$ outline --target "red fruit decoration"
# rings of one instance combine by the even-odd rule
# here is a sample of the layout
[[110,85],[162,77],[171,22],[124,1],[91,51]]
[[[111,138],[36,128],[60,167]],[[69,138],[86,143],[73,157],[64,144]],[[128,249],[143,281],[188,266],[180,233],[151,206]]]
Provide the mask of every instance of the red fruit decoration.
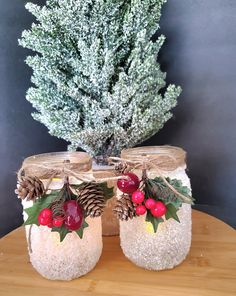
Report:
[[38,221],[40,225],[45,226],[50,225],[52,221],[52,211],[50,209],[46,208],[42,210],[41,210],[38,216]]
[[117,182],[117,186],[121,192],[131,194],[136,191],[139,187],[140,182],[138,176],[133,173],[129,172],[129,173],[122,174],[125,176],[128,176],[128,178],[120,179]]
[[51,220],[48,225],[47,223],[47,227],[49,228],[52,228],[53,226],[53,224]]
[[60,216],[56,216],[55,218],[54,216],[52,223],[54,227],[61,227],[62,226],[64,222],[64,218]]
[[141,205],[137,206],[136,210],[136,214],[139,215],[144,215],[146,212],[147,211],[145,206]]
[[154,199],[150,198],[149,198],[145,201],[145,205],[147,209],[151,209],[155,207],[156,203],[156,201]]
[[145,197],[143,192],[139,190],[138,190],[134,192],[133,191],[132,198],[133,203],[140,204],[144,201],[144,197]]
[[155,217],[159,218],[163,216],[166,213],[167,209],[164,203],[160,201],[158,201],[157,203],[156,201],[155,207],[151,209],[151,214]]
[[64,224],[67,229],[71,231],[75,231],[79,229],[81,226],[83,222],[83,210],[75,200],[69,200],[64,203],[65,217]]

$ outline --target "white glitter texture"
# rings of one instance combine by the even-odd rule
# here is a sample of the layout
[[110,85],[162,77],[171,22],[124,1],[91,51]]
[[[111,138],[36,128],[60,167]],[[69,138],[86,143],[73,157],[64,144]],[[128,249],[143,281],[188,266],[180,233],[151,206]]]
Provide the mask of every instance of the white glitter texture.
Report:
[[[39,227],[35,225],[32,226],[31,235],[31,245],[32,253],[29,252],[31,262],[34,268],[44,277],[51,280],[71,280],[79,277],[87,273],[93,269],[97,263],[101,255],[103,246],[102,239],[102,234],[101,217],[95,218],[86,217],[86,222],[90,225],[84,231],[83,237],[82,239],[74,232],[67,234],[66,238],[61,242],[60,242],[58,233],[52,232],[48,227],[42,226]],[[22,202],[24,209],[33,206],[33,201],[24,201]],[[29,238],[29,230],[30,226],[26,226],[26,233],[27,241]],[[24,222],[27,218],[27,215],[24,211]],[[58,189],[52,184],[55,188]]]
[[[120,232],[121,246],[124,253],[127,258],[137,265],[146,269],[153,270],[161,270],[170,269],[181,263],[186,257],[189,251],[191,244],[191,232],[192,226],[191,211],[191,206],[187,204],[183,204],[179,211],[177,213],[181,223],[179,223],[173,219],[160,223],[156,234],[147,229],[148,225],[145,221],[145,216],[141,216],[130,220],[128,222],[124,221],[120,221]],[[191,189],[190,181],[185,171],[185,167],[181,167],[172,172],[165,173],[165,177],[175,178],[181,180],[183,184]],[[149,174],[149,178],[153,178],[158,175],[156,173],[153,169]],[[133,171],[140,176],[140,171]]]
[[[71,280],[79,277],[87,273],[93,269],[101,256],[102,250],[101,218],[88,218],[87,220],[89,227],[85,229],[83,239],[80,239],[78,235],[74,232],[67,235],[63,242],[60,243],[58,233],[52,233],[48,227],[32,225],[31,242],[32,253],[30,253],[30,260],[34,268],[44,277],[51,280]],[[26,234],[28,239],[29,226],[26,226]]]

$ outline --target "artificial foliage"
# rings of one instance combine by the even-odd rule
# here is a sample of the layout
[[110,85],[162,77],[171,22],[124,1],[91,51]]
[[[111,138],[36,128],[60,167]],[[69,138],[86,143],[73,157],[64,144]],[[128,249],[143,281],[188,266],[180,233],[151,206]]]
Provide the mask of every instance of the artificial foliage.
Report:
[[125,178],[120,178],[117,183],[119,190],[123,193],[121,197],[117,202],[113,211],[117,218],[123,221],[127,221],[130,219],[134,219],[135,217],[145,215],[145,221],[151,223],[153,228],[153,232],[157,233],[158,225],[172,218],[173,219],[180,223],[178,212],[184,203],[194,204],[194,199],[191,195],[191,191],[188,187],[183,185],[181,180],[162,177],[157,177],[153,179],[148,178],[146,169],[143,170],[141,181],[135,174],[130,172],[122,173],[124,166],[120,166],[121,175]]
[[118,155],[121,149],[134,146],[144,141],[159,131],[167,120],[171,118],[171,109],[176,106],[181,89],[173,85],[166,86],[166,73],[162,72],[157,61],[158,54],[165,40],[165,36],[161,35],[154,40],[153,35],[158,31],[161,14],[161,9],[166,0],[58,0],[48,0],[43,7],[30,3],[25,6],[37,19],[30,30],[25,30],[19,43],[24,47],[33,50],[36,54],[28,57],[26,61],[33,70],[32,81],[34,85],[27,91],[27,98],[36,110],[32,117],[45,125],[51,134],[69,142],[71,151],[80,147],[98,159],[113,155]]
[[[28,217],[24,224],[25,225],[32,225],[34,224],[38,226],[43,225],[50,228],[52,232],[58,232],[60,237],[60,241],[63,241],[68,233],[75,231],[82,240],[83,237],[84,229],[90,226],[88,224],[85,219],[89,216],[93,218],[101,216],[107,200],[111,198],[114,194],[113,189],[108,187],[106,182],[98,184],[96,183],[82,183],[79,185],[71,185],[66,181],[64,185],[60,190],[53,190],[35,199],[32,206],[24,210]],[[81,209],[80,226],[75,229],[66,224],[66,220],[70,222],[74,217],[70,215],[77,216],[79,215],[75,211],[75,206],[70,213],[65,211],[65,204],[69,202],[74,204]],[[40,218],[45,210],[49,211],[52,216],[49,223],[42,224]],[[62,221],[60,225],[53,225],[52,219],[58,219],[59,217]],[[96,192],[98,194],[99,200],[95,199]],[[81,200],[81,193],[83,196],[83,200]],[[86,193],[84,188],[87,188]]]

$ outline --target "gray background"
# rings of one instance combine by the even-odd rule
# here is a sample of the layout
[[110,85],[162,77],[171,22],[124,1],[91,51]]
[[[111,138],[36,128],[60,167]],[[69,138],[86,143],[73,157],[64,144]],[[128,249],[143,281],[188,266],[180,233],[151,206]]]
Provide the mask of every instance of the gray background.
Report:
[[[188,152],[188,164],[194,195],[197,200],[200,209],[210,212],[234,226],[236,225],[235,211],[236,211],[235,190],[236,134],[235,136],[236,119],[235,113],[236,107],[236,0],[170,0],[164,8],[161,24],[161,31],[167,36],[167,40],[161,52],[160,61],[164,70],[168,72],[168,82],[173,82],[182,86],[184,91],[179,100],[178,106],[174,111],[174,118],[168,122],[160,133],[145,143],[145,145],[170,144],[184,147]],[[31,71],[24,63],[25,56],[29,52],[17,46],[17,40],[24,28],[29,28],[33,18],[24,8],[25,1],[20,0],[0,1],[0,135],[1,142],[0,147],[0,237],[18,226],[22,223],[22,208],[14,193],[16,178],[15,173],[24,158],[30,155],[45,152],[66,150],[66,143],[48,135],[46,128],[31,118],[32,107],[25,99],[25,93],[30,84]],[[45,1],[31,1],[42,5]]]

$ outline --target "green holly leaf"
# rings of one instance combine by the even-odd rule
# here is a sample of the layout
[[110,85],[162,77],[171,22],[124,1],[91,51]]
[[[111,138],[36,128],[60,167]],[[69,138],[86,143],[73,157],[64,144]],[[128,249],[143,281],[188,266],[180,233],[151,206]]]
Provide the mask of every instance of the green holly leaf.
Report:
[[34,202],[33,206],[24,210],[28,216],[27,220],[25,221],[24,225],[29,225],[34,224],[39,225],[38,220],[38,216],[41,210],[45,209],[43,208],[48,208],[50,205],[58,195],[59,191],[52,191],[52,193],[43,196],[39,199]]
[[53,227],[51,231],[52,232],[58,232],[60,237],[60,242],[62,242],[65,238],[68,233],[71,233],[71,231],[70,231],[66,228],[63,226],[59,227]]
[[104,183],[100,183],[99,185],[102,189],[104,194],[105,201],[106,201],[114,196],[114,187],[109,187],[107,186],[107,182],[102,182]]
[[81,239],[83,238],[84,229],[88,227],[89,226],[87,222],[86,223],[85,219],[82,225],[79,230],[76,231],[76,232]]
[[[165,204],[172,203],[177,207],[179,208],[182,204],[183,202],[181,198],[166,185],[162,178],[158,177],[154,178],[156,179],[149,179],[145,182],[145,186],[144,188],[146,199],[147,197],[151,197],[157,200],[162,200]],[[189,188],[187,186],[183,186],[181,180],[166,178],[167,182],[173,187],[180,193],[185,196],[189,199],[188,203],[193,204],[194,199],[190,196],[191,193]]]
[[158,228],[158,225],[163,222],[165,221],[161,218],[157,218],[152,215],[150,211],[148,211],[146,216],[146,220],[147,222],[151,222],[153,227],[154,232],[156,233]]
[[178,209],[172,204],[171,203],[166,205],[167,209],[167,211],[165,215],[166,220],[170,219],[171,218],[175,219],[176,221],[180,223],[180,221],[177,215],[177,213]]
[[182,201],[181,201],[178,199],[171,201],[171,204],[177,209],[179,209],[182,205]]

